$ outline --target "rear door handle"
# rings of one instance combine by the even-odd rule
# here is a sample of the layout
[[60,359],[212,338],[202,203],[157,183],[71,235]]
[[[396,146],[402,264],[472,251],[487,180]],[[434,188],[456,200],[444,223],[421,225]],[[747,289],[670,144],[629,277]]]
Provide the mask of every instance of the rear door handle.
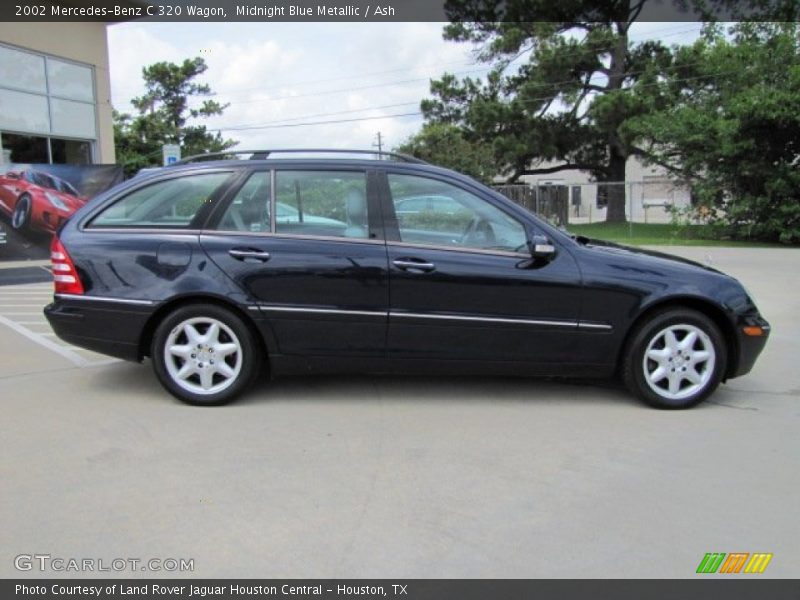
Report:
[[263,262],[267,262],[271,257],[269,252],[259,250],[251,248],[233,248],[228,251],[230,256],[237,260],[244,261],[249,260],[247,259]]
[[434,271],[436,267],[434,263],[429,262],[416,258],[399,258],[393,260],[394,266],[404,271],[413,271],[430,272]]

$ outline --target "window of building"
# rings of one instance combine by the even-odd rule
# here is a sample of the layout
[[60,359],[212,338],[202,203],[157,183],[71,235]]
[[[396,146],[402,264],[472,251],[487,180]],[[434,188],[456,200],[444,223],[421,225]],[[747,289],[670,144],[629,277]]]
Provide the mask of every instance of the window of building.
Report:
[[22,135],[3,133],[1,141],[5,160],[16,163],[49,163],[48,138],[41,136]]
[[45,71],[45,64],[43,56],[0,45],[0,81],[4,87],[42,94],[46,94],[47,90]]
[[91,164],[92,160],[91,151],[91,143],[87,141],[65,139],[51,138],[50,142],[52,158],[52,163],[57,164],[63,164],[82,165]]
[[[84,164],[92,162],[93,145],[97,137],[94,74],[92,67],[0,44],[0,147],[3,151],[0,158],[17,162]],[[35,153],[30,144],[32,138],[45,139],[45,152],[41,153],[38,140]],[[37,160],[25,160],[30,156],[34,156]],[[76,138],[71,140],[61,138]]]

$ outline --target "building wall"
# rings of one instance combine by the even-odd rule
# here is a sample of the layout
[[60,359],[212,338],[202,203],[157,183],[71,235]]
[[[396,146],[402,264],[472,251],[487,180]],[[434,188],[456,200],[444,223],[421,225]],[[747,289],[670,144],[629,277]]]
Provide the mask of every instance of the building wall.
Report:
[[95,79],[95,103],[97,118],[97,138],[95,152],[95,161],[102,163],[115,163],[107,38],[106,33],[106,24],[93,22],[72,22],[68,23],[34,22],[16,23],[0,22],[0,42],[25,49],[92,65],[94,69]]
[[[690,194],[689,190],[670,180],[663,168],[655,166],[646,166],[637,157],[630,157],[626,166],[626,181],[616,184],[625,186],[627,218],[636,221],[659,222],[669,222],[672,216],[665,206],[680,208],[690,205]],[[602,186],[593,181],[592,176],[587,172],[575,170],[566,170],[549,174],[525,176],[520,178],[520,183],[536,186],[566,186],[570,208],[570,222],[604,221],[606,217],[606,209],[598,206],[598,195]],[[541,167],[553,166],[558,163],[542,163]],[[578,193],[579,205],[573,202]]]

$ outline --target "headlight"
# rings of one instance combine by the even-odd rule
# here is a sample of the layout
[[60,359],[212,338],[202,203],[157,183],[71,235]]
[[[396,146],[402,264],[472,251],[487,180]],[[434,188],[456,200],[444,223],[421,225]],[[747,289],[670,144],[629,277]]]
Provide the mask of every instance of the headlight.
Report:
[[68,211],[69,209],[63,201],[57,196],[49,192],[45,192],[45,195],[52,205],[59,210]]

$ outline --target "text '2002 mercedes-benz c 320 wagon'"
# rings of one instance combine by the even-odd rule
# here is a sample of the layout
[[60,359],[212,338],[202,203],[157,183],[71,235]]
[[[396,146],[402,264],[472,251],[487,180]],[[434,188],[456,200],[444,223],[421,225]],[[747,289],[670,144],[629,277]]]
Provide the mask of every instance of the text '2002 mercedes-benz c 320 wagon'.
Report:
[[197,404],[220,404],[236,398],[262,370],[277,375],[345,372],[610,377],[618,374],[633,393],[653,407],[687,408],[709,396],[722,381],[748,373],[765,344],[770,329],[745,289],[736,279],[691,261],[571,236],[557,229],[491,189],[463,175],[404,156],[386,153],[272,150],[199,157],[134,178],[87,203],[58,232],[51,245],[56,298],[44,311],[57,335],[69,343],[134,362],[149,357],[161,384],[178,399]]

